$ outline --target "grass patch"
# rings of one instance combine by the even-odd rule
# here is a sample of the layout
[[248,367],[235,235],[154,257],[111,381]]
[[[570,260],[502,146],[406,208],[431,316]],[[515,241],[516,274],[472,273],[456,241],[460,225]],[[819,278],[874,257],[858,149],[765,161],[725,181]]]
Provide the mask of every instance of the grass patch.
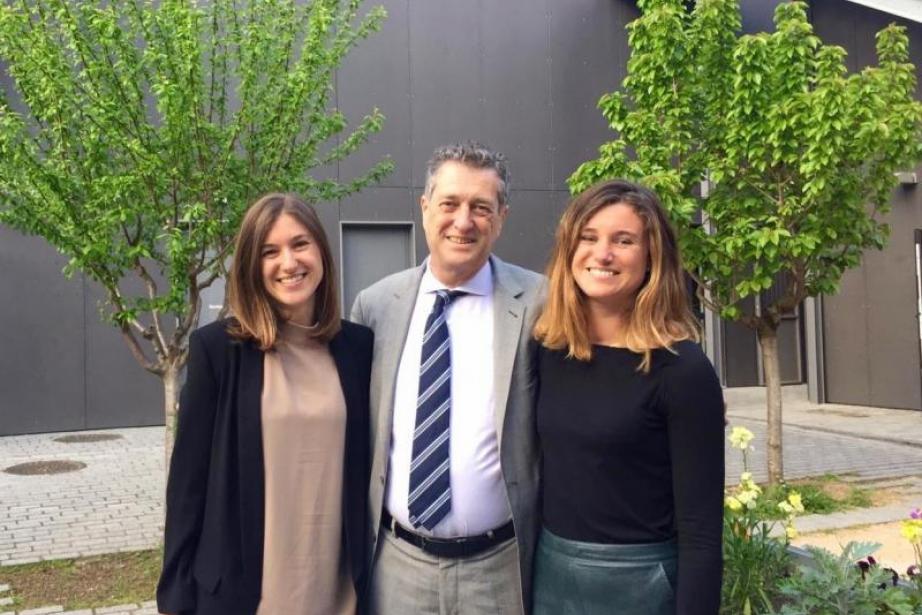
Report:
[[160,571],[162,558],[161,550],[155,550],[109,554],[75,559],[57,560],[29,564],[0,567],[0,584],[9,584],[15,610],[21,610],[52,605],[62,605],[67,610],[83,609],[149,601],[153,599]]
[[786,515],[778,509],[778,503],[784,501],[790,492],[795,491],[801,495],[806,514],[828,514],[856,508],[868,507],[873,505],[872,491],[847,482],[834,475],[826,475],[821,477],[794,481],[774,486],[765,486],[763,494],[758,500],[757,511],[766,519],[782,519]]

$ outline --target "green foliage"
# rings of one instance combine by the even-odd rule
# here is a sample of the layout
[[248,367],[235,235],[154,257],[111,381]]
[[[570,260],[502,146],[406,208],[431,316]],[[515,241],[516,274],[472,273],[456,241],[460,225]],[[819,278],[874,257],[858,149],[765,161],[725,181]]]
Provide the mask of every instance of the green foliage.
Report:
[[791,564],[784,535],[773,535],[772,530],[776,523],[764,520],[758,509],[744,509],[739,511],[725,510],[723,529],[723,553],[724,567],[720,614],[731,615],[773,613],[773,606],[780,598],[779,581],[790,572]]
[[[271,190],[297,191],[309,202],[334,201],[382,178],[392,166],[384,160],[349,181],[331,180],[329,169],[357,149],[382,126],[383,116],[374,109],[349,131],[345,116],[331,104],[336,67],[357,43],[379,28],[385,12],[379,7],[359,16],[361,0],[271,0],[190,2],[182,0],[103,2],[88,0],[21,0],[0,6],[0,57],[15,85],[0,95],[0,221],[27,233],[40,235],[70,259],[66,272],[83,271],[107,291],[111,320],[123,331],[133,352],[147,369],[157,374],[184,364],[187,334],[196,326],[202,290],[220,276],[243,211],[252,198]],[[141,337],[150,342],[154,358],[142,349]]]
[[[762,496],[758,501],[757,512],[762,518],[780,520],[785,518],[785,513],[778,508],[778,503],[785,501],[791,492],[795,491],[800,494],[805,514],[828,514],[854,508],[868,507],[873,504],[870,494],[866,489],[841,483],[835,476],[805,481],[798,481],[796,485],[785,483],[766,486]],[[841,496],[829,494],[828,484],[836,484],[842,491]]]
[[[792,562],[787,550],[790,536],[797,534],[792,520],[804,510],[797,492],[786,493],[784,498],[766,503],[763,491],[753,480],[748,468],[748,459],[754,434],[743,426],[734,426],[728,437],[731,447],[740,451],[744,470],[737,485],[725,490],[722,545],[723,551],[723,579],[720,615],[750,615],[774,612],[773,607],[780,597],[778,581],[789,573]],[[780,513],[784,517],[779,521],[774,521]],[[766,509],[771,509],[767,516]]]
[[876,615],[913,615],[909,594],[893,585],[893,572],[865,563],[864,570],[857,565],[859,561],[869,556],[879,548],[878,544],[851,542],[844,546],[841,554],[836,556],[822,548],[807,547],[813,558],[812,565],[802,565],[797,572],[782,583],[781,589],[786,601],[781,611],[782,615]]
[[[821,44],[808,21],[805,1],[784,2],[776,8],[774,32],[740,36],[739,0],[698,0],[690,13],[681,0],[647,0],[639,4],[643,15],[629,26],[630,57],[621,90],[601,97],[599,107],[618,137],[600,147],[598,158],[582,164],[569,180],[575,193],[602,179],[621,177],[637,180],[658,192],[678,229],[685,263],[698,282],[703,302],[727,319],[739,319],[749,326],[776,328],[781,314],[799,304],[805,297],[834,292],[844,270],[857,265],[864,249],[883,247],[889,229],[876,217],[887,210],[895,183],[894,172],[922,158],[922,104],[914,100],[915,72],[908,60],[908,38],[903,28],[891,25],[877,35],[878,65],[848,76],[843,48]],[[763,301],[761,315],[743,312],[741,300],[771,288],[780,279],[772,301]],[[700,199],[699,184],[708,177],[711,194]]]

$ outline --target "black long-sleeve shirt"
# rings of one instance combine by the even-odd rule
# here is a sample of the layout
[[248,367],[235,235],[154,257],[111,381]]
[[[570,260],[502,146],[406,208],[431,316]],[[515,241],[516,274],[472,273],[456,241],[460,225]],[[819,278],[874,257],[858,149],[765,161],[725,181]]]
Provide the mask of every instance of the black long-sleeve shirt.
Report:
[[598,543],[621,544],[658,542],[678,537],[677,613],[684,615],[715,615],[719,609],[722,567],[721,546],[724,470],[724,432],[722,391],[712,366],[697,344],[685,341],[674,345],[675,354],[663,348],[653,351],[651,371],[647,374],[636,371],[642,356],[622,348],[593,346],[593,358],[587,362],[566,358],[566,352],[539,348],[538,355],[539,392],[537,406],[537,422],[543,458],[543,517],[546,528],[566,539]]

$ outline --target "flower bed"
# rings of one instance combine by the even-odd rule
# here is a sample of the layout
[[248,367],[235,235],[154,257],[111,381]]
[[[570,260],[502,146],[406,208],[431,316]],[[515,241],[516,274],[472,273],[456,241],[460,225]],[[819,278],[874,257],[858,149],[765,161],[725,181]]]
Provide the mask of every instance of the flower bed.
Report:
[[[724,580],[721,613],[728,615],[751,615],[761,613],[817,615],[855,613],[909,615],[922,615],[922,511],[914,509],[902,525],[902,534],[913,546],[917,562],[903,574],[879,565],[872,556],[880,544],[851,542],[844,546],[839,556],[818,547],[794,548],[789,541],[797,535],[794,523],[796,516],[804,512],[802,497],[794,490],[788,490],[785,497],[776,503],[777,514],[766,514],[762,488],[753,481],[748,464],[748,455],[751,450],[752,433],[741,427],[734,427],[729,437],[732,446],[742,454],[744,470],[737,485],[727,489],[725,500],[723,541],[724,553]],[[779,524],[785,531],[774,531]]]

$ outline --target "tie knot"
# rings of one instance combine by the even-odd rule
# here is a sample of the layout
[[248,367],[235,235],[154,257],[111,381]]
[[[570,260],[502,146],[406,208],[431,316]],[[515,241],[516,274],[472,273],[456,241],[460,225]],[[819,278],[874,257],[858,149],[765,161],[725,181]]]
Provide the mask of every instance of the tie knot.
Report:
[[446,308],[457,298],[468,293],[461,290],[451,290],[441,289],[436,291],[437,296],[436,299],[436,304],[433,309],[440,310]]

